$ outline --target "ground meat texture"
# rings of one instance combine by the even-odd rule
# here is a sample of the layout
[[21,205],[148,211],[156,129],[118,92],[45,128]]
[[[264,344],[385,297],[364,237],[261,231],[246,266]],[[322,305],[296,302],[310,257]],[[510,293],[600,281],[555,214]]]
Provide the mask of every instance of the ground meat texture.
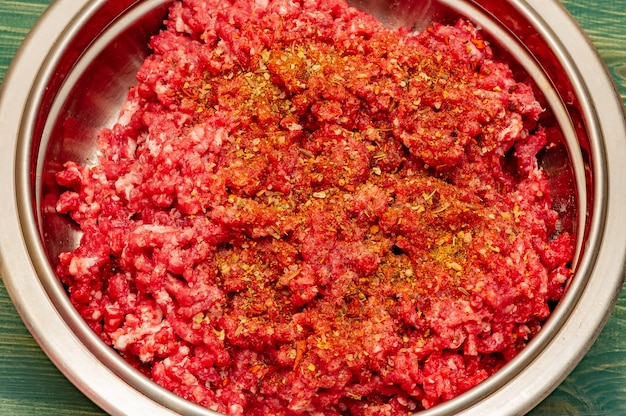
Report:
[[157,383],[191,401],[229,415],[406,415],[455,397],[494,374],[536,335],[569,278],[574,236],[557,230],[557,214],[552,210],[547,178],[535,159],[550,137],[536,122],[542,110],[528,85],[515,81],[508,66],[494,60],[491,48],[473,24],[463,20],[452,26],[436,24],[421,33],[386,29],[371,17],[337,0],[187,0],[173,4],[164,30],[150,40],[153,53],[141,66],[116,125],[99,134],[100,163],[90,167],[69,161],[56,177],[67,190],[58,200],[57,211],[72,216],[84,234],[77,249],[60,255],[58,273],[78,311],[100,338]]

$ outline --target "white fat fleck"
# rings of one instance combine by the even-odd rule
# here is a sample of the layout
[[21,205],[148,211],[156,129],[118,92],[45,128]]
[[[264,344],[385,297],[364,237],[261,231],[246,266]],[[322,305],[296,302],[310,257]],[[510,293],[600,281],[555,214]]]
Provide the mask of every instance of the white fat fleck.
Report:
[[201,126],[195,126],[194,128],[190,130],[188,134],[188,138],[195,143],[201,143],[205,135],[205,131],[203,127]]
[[[163,319],[163,315],[158,308],[145,306],[140,309],[139,315],[132,315],[133,318],[139,320],[140,324],[131,328],[125,326],[117,330],[111,334],[114,348],[120,351],[124,351],[132,344],[140,341],[146,348],[142,348],[138,358],[145,362],[151,360],[153,357],[152,349],[157,343],[153,336],[162,329],[168,326],[168,321]],[[127,316],[128,319],[131,315]]]
[[516,138],[520,134],[523,129],[523,126],[520,120],[516,119],[512,119],[510,124],[507,127],[500,131],[499,138],[502,142],[506,137],[511,138]]
[[114,347],[118,350],[122,351],[126,350],[127,347],[130,340],[130,336],[127,334],[118,337],[114,344]]
[[173,232],[177,230],[175,227],[166,225],[148,224],[144,224],[137,227],[135,231],[137,233],[142,233],[149,232],[155,234],[164,234],[169,232]]
[[107,178],[105,174],[103,173],[95,173],[91,175],[92,179],[96,180],[97,181],[101,184],[103,184],[103,185],[107,183]]
[[229,407],[229,413],[235,415],[239,415],[243,414],[243,407],[239,404],[234,404]]
[[161,149],[161,143],[149,136],[147,137],[146,137],[144,146],[147,148],[151,156],[155,157],[156,156],[160,153]]
[[209,126],[197,125],[188,133],[188,137],[196,146],[202,148],[198,150],[207,150],[213,153],[218,153],[222,148],[223,144],[228,138],[228,134],[226,129],[222,127],[215,129]]
[[182,16],[177,16],[175,23],[176,30],[180,32],[181,32],[184,30],[185,24],[182,18]]
[[227,139],[227,134],[226,129],[222,128],[219,128],[213,132],[211,145],[210,150],[214,152],[219,152],[219,150],[221,150],[223,142]]
[[139,108],[139,103],[135,100],[130,100],[125,102],[123,106],[118,119],[118,123],[124,126],[129,124],[133,116]]
[[178,15],[175,22],[176,31],[181,32],[191,33],[191,29],[185,22],[182,17],[182,16]]
[[482,52],[472,43],[470,42],[465,43],[467,49],[466,50],[471,58],[474,59],[480,60],[482,56]]
[[511,305],[507,305],[503,310],[503,313],[507,315],[510,315],[517,311],[517,305],[513,304],[509,304]]
[[66,170],[69,172],[73,172],[72,173],[78,176],[81,181],[83,180],[83,176],[81,172],[78,168],[78,166],[74,166],[76,165],[70,167]]
[[[163,154],[165,155],[169,155],[172,153],[174,149],[172,145],[169,143],[162,147]],[[167,158],[165,162],[169,165],[169,164],[173,164],[172,163],[171,159]]]
[[168,90],[168,87],[165,83],[159,82],[154,86],[155,91],[158,95],[162,95],[166,94]]
[[287,0],[283,3],[281,3],[278,9],[278,14],[281,15],[285,15],[289,13],[296,6],[293,1],[289,0]]
[[118,195],[123,193],[126,199],[130,201],[130,194],[135,185],[141,183],[142,179],[142,175],[140,173],[131,171],[118,179],[115,183],[115,188]]
[[97,257],[73,257],[70,263],[69,267],[69,271],[71,275],[75,275],[88,272],[91,267],[97,263]]

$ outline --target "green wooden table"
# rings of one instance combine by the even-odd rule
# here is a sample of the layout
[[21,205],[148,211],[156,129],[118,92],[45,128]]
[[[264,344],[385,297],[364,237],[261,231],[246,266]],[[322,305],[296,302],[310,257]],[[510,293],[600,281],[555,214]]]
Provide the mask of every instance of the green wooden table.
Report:
[[[30,335],[16,312],[4,286],[0,280],[0,415],[103,415],[102,411],[73,386],[48,359]],[[532,412],[531,416],[572,414],[587,415],[626,415],[626,291],[624,291],[607,325],[597,341],[583,360],[561,386]],[[623,99],[626,100],[626,0],[562,0],[564,4],[583,27],[597,48],[609,68]],[[51,0],[0,0],[0,83],[13,56],[24,37]]]

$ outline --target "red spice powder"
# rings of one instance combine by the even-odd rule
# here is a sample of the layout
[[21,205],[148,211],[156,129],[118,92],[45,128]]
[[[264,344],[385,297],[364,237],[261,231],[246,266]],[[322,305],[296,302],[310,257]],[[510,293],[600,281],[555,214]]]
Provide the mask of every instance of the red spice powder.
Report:
[[77,309],[100,338],[157,383],[191,401],[228,415],[406,415],[455,397],[489,377],[524,348],[550,313],[549,303],[561,298],[573,250],[573,236],[555,231],[558,216],[552,209],[547,177],[538,166],[535,154],[547,144],[546,132],[536,123],[542,110],[528,85],[516,81],[507,65],[494,60],[492,50],[473,24],[462,20],[454,26],[436,24],[419,34],[383,28],[374,18],[337,0],[189,0],[173,3],[165,30],[150,40],[154,52],[141,67],[116,124],[99,135],[100,162],[91,168],[69,161],[56,179],[69,190],[58,199],[57,211],[71,215],[84,232],[79,248],[61,255],[58,273]]

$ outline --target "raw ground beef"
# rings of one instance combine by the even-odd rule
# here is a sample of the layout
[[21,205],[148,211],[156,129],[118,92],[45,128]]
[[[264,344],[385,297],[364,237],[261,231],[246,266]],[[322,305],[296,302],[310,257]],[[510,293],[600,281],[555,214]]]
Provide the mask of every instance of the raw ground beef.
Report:
[[336,0],[187,0],[172,5],[165,29],[151,40],[152,54],[141,67],[116,124],[99,135],[100,164],[89,167],[70,161],[56,178],[68,190],[58,199],[57,212],[70,214],[84,233],[79,247],[60,256],[58,273],[77,309],[100,338],[157,383],[191,401],[228,415],[407,415],[455,397],[489,377],[524,348],[541,327],[572,273],[573,236],[556,230],[558,215],[552,210],[547,178],[535,157],[550,139],[537,122],[542,110],[528,85],[516,81],[507,65],[494,61],[492,50],[473,24],[462,20],[453,26],[436,24],[419,34],[384,28],[371,17]]

